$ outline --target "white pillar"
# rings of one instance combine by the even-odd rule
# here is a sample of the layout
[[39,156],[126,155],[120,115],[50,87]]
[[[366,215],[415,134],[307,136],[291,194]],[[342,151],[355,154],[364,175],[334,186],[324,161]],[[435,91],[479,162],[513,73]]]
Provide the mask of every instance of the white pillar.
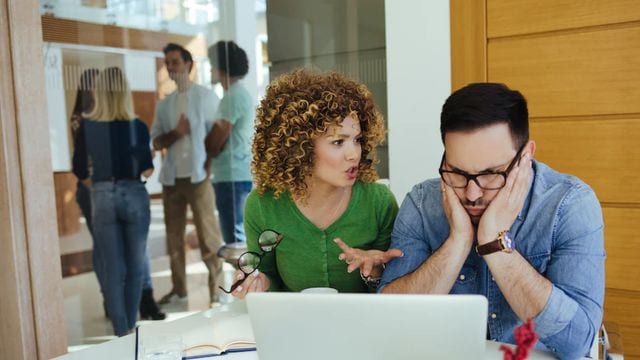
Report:
[[[69,146],[69,128],[66,111],[64,82],[63,75],[63,64],[62,51],[60,47],[47,43],[43,44],[43,51],[45,66],[45,80],[47,99],[47,108],[49,123],[49,137],[51,152],[51,158],[53,171],[71,171],[71,154]],[[77,88],[79,77],[80,69],[76,68],[75,71],[71,71],[69,75],[78,75],[73,79],[68,79],[67,83],[74,86],[73,89]]]
[[403,0],[401,1],[385,1],[386,47],[387,57],[387,82],[390,180],[391,189],[400,203],[414,185],[426,179],[439,176],[437,171],[443,150],[439,130],[439,116],[443,102],[450,93],[450,53],[449,0],[426,1],[422,0]]
[[256,22],[257,16],[255,10],[255,0],[220,0],[220,19],[217,27],[219,38],[208,38],[212,44],[220,40],[232,40],[245,50],[249,59],[249,71],[243,80],[243,83],[251,95],[254,103],[257,104],[258,85],[257,72],[256,70],[258,65],[257,48],[258,44],[257,39],[257,31]]

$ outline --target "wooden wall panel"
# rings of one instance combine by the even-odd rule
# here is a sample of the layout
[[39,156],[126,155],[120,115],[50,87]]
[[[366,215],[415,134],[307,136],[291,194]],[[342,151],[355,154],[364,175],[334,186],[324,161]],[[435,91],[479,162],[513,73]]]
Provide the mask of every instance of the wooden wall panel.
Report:
[[104,46],[152,51],[161,51],[164,46],[170,42],[181,44],[191,51],[196,56],[206,56],[206,42],[203,36],[193,37],[169,33],[127,28],[117,26],[92,23],[46,16],[42,16],[42,31],[43,41],[97,46]]
[[[457,0],[450,0],[452,32],[456,21],[486,22],[486,39],[473,36],[463,41],[476,41],[475,45],[464,44],[458,36],[452,36],[452,79],[463,78],[476,59],[483,56],[482,50],[485,45],[487,81],[504,82],[523,93],[528,100],[531,119],[531,135],[538,145],[536,157],[560,171],[577,175],[593,187],[602,203],[605,223],[606,271],[605,320],[618,324],[622,332],[625,359],[640,359],[640,274],[640,236],[640,152],[639,145],[640,130],[640,46],[640,2],[633,0],[592,1],[572,0],[486,0],[486,12],[477,11],[473,20]],[[473,54],[453,50],[462,47]]]
[[617,324],[622,336],[624,355],[625,360],[636,359],[640,359],[640,341],[636,341],[640,338],[640,314],[637,309],[640,309],[640,292],[609,289],[606,289],[606,298],[604,306],[604,320],[610,322]]
[[80,44],[98,46],[118,47],[123,48],[125,43],[123,35],[123,28],[116,26],[102,25],[59,18],[48,16],[42,16],[42,23],[43,41],[50,42]]
[[141,120],[146,123],[150,130],[155,117],[155,110],[157,102],[157,95],[155,91],[132,91],[134,111]]
[[451,50],[452,68],[457,69],[451,73],[452,92],[470,83],[486,81],[486,17],[484,16],[486,7],[485,0],[476,0],[472,1],[462,0],[452,0],[450,3],[450,35],[452,39]]
[[541,0],[533,1],[511,0],[487,0],[488,34],[489,38],[522,34],[527,34],[551,31],[636,21],[640,20],[640,3],[636,0],[579,1],[573,0]]
[[638,146],[640,137],[640,118],[635,119],[568,120],[538,121],[531,121],[530,126],[531,138],[537,142],[536,158],[548,164],[557,170],[575,175],[579,177],[593,187],[601,202],[616,203],[631,203],[640,205],[640,165],[640,147]]
[[[632,290],[640,292],[640,262],[638,258],[640,250],[640,208],[619,208],[606,206],[602,208],[605,221],[605,246],[607,254],[606,267],[606,287],[624,290]],[[636,312],[636,323],[640,325],[640,312]]]
[[494,82],[503,82],[523,92],[529,101],[530,116],[535,117],[566,116],[578,116],[602,114],[640,113],[640,46],[631,46],[631,44],[640,44],[640,24],[636,24],[632,27],[609,29],[544,37],[516,38],[488,42],[488,80]]
[[54,175],[54,183],[57,215],[58,235],[61,236],[69,235],[79,231],[79,224],[80,210],[77,204],[75,195],[77,179],[72,172],[56,172]]

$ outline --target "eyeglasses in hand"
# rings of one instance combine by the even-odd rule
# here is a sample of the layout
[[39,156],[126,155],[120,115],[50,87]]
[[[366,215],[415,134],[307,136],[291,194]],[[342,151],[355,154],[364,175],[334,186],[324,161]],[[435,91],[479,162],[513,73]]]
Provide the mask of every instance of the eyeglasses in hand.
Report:
[[263,253],[261,254],[256,252],[248,251],[239,256],[237,263],[237,268],[243,272],[245,276],[241,279],[237,281],[227,290],[220,286],[218,287],[223,291],[228,294],[232,293],[235,289],[243,283],[249,275],[257,270],[264,254],[273,251],[284,237],[283,235],[273,230],[267,229],[260,234],[258,238],[258,244]]

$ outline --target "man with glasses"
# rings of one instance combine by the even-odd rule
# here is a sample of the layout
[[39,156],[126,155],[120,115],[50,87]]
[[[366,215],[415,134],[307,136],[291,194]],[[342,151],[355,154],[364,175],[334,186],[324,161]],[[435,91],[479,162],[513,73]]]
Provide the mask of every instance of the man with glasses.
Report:
[[383,293],[460,294],[482,294],[489,300],[487,339],[515,344],[513,330],[528,319],[533,319],[539,338],[535,348],[551,351],[561,358],[577,358],[587,355],[601,322],[604,291],[604,257],[602,212],[598,200],[590,187],[575,177],[556,172],[544,164],[532,159],[537,145],[529,139],[527,103],[523,96],[501,84],[480,83],[469,85],[453,93],[444,104],[441,115],[441,134],[445,150],[439,169],[440,179],[428,180],[415,186],[404,200],[395,223],[390,247],[400,249],[405,257],[396,258],[387,264],[379,289]]

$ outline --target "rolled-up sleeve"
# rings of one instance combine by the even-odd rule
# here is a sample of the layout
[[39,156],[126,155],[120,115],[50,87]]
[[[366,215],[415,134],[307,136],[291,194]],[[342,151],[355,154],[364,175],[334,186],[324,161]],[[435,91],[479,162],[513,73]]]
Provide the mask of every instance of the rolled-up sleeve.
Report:
[[560,205],[554,233],[554,245],[549,266],[545,275],[553,285],[551,294],[544,308],[534,319],[536,329],[543,344],[561,358],[566,359],[579,358],[587,354],[602,320],[604,295],[604,261],[605,257],[602,214],[599,202],[591,189],[583,183],[570,190]]

